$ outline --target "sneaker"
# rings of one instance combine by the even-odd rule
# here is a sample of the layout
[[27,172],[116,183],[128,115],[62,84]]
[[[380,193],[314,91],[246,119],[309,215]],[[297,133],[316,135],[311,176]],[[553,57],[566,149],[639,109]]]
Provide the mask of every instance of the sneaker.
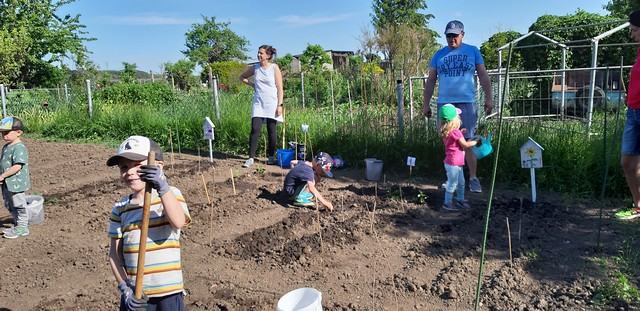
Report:
[[308,207],[309,206],[314,206],[314,204],[310,199],[302,197],[303,198],[299,197],[295,199],[294,204],[296,206]]
[[276,162],[273,156],[269,156],[268,158],[267,165],[276,165]]
[[614,214],[614,218],[624,220],[628,220],[640,217],[640,207],[636,208],[630,208],[619,211]]
[[459,209],[455,206],[453,202],[448,202],[450,203],[445,203],[442,205],[442,209],[448,211],[459,211]]
[[305,191],[303,192],[301,192],[298,196],[298,198],[304,198],[309,200],[313,199],[313,194],[309,192]]
[[471,192],[480,193],[482,192],[482,188],[478,178],[470,178],[469,183],[469,188]]
[[4,237],[6,238],[13,239],[17,238],[21,236],[25,236],[29,234],[29,229],[26,227],[18,228],[20,227],[13,227],[10,232],[6,233],[4,233]]
[[245,161],[245,162],[242,166],[242,167],[247,168],[248,168],[254,164],[254,160],[253,158],[249,158],[249,159]]
[[458,200],[456,203],[457,207],[459,207],[463,209],[470,209],[471,207],[468,200]]
[[3,234],[6,234],[11,232],[12,231],[14,227],[12,226],[13,227],[3,228],[2,230]]

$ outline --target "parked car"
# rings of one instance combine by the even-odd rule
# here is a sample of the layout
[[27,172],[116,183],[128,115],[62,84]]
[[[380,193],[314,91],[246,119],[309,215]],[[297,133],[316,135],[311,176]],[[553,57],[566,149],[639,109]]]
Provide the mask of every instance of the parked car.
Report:
[[[565,81],[564,90],[562,84],[562,74],[558,73],[554,75],[551,91],[551,97],[552,107],[559,110],[562,102],[562,93],[564,92],[564,106],[565,112],[576,114],[584,114],[589,108],[590,78],[591,69],[585,69],[576,71],[567,71],[565,75]],[[610,110],[615,110],[619,104],[624,105],[626,98],[626,92],[619,70],[609,70],[608,75],[605,69],[596,69],[595,84],[593,94],[593,108],[602,110],[606,107]]]

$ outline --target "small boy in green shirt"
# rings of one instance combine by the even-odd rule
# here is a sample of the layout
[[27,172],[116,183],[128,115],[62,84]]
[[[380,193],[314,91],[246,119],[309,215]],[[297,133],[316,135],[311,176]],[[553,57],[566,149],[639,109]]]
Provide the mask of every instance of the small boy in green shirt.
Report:
[[28,214],[26,197],[25,192],[31,188],[28,166],[28,152],[26,147],[20,138],[23,132],[23,125],[21,120],[13,116],[4,118],[0,122],[0,132],[6,144],[2,148],[2,153],[0,157],[0,181],[4,203],[13,218],[14,226],[10,228],[6,228],[2,230],[5,238],[13,239],[29,234],[28,223]]

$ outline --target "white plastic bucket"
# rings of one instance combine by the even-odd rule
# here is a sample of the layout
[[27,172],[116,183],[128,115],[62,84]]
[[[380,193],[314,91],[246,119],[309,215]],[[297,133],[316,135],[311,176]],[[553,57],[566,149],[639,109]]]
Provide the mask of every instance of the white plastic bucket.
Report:
[[366,179],[370,181],[378,181],[381,179],[383,166],[383,162],[384,161],[373,158],[369,158],[365,159],[365,161],[366,166],[365,171],[365,179]]
[[277,307],[277,311],[322,311],[322,294],[317,290],[313,288],[304,287],[306,288],[299,288],[295,290],[289,292],[283,296],[278,300]]
[[28,219],[28,226],[40,224],[44,221],[44,197],[37,195],[26,195],[25,198],[27,203]]

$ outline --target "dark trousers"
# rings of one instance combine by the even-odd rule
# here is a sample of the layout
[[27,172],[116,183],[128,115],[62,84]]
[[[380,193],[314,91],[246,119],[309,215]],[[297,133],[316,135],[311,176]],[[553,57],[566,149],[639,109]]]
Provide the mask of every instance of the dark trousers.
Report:
[[252,123],[249,143],[250,145],[250,151],[249,155],[251,158],[255,158],[258,145],[258,141],[262,127],[262,126],[266,121],[268,135],[267,156],[273,156],[275,152],[277,141],[277,134],[276,129],[277,121],[273,119],[268,118],[264,118],[254,117],[252,119]]

